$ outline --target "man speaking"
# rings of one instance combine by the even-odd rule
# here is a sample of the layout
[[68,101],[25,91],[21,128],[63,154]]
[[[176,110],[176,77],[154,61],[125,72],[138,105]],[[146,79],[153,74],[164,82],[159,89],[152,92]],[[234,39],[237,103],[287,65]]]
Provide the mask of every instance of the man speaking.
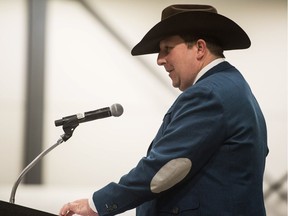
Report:
[[164,116],[162,124],[148,149],[147,153],[131,171],[122,177],[118,183],[112,182],[94,193],[92,197],[75,201],[64,205],[60,211],[60,215],[105,216],[116,215],[136,207],[136,216],[167,216],[171,215],[190,216],[266,216],[265,210],[262,185],[266,157],[268,153],[266,124],[261,110],[249,86],[239,71],[225,60],[223,52],[229,50],[250,48],[251,41],[243,29],[233,21],[217,12],[214,7],[207,5],[189,5],[171,5],[163,10],[161,21],[154,26],[132,50],[132,55],[140,55],[158,53],[157,64],[163,66],[172,83],[172,87],[179,88],[182,92]]

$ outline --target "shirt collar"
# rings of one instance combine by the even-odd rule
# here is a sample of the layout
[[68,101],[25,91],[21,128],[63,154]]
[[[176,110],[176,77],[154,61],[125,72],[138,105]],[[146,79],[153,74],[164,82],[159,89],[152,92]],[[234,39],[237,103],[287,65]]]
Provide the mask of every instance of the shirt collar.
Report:
[[200,71],[197,75],[193,83],[193,86],[200,78],[201,77],[209,70],[215,66],[225,61],[225,58],[219,58],[217,59],[216,59],[211,62],[203,68]]

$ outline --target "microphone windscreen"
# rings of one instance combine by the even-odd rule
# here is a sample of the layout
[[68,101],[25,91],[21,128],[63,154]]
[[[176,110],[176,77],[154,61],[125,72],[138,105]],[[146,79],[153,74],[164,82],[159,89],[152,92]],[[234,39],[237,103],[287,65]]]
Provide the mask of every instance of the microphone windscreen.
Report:
[[115,103],[117,104],[113,104],[110,108],[112,116],[117,117],[121,116],[122,115],[124,110],[122,106],[122,105]]

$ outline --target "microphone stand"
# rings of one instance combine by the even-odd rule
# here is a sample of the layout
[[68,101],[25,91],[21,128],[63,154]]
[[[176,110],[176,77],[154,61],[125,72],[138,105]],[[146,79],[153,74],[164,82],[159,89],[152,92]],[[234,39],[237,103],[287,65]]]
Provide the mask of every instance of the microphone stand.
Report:
[[73,118],[72,118],[68,121],[65,122],[62,127],[65,133],[62,135],[60,137],[56,143],[42,152],[29,164],[28,164],[20,174],[13,186],[10,196],[9,202],[14,204],[15,203],[15,199],[16,191],[20,183],[27,172],[33,167],[47,154],[52,150],[59,145],[64,141],[66,142],[73,134],[73,133],[75,129],[79,124],[77,116]]

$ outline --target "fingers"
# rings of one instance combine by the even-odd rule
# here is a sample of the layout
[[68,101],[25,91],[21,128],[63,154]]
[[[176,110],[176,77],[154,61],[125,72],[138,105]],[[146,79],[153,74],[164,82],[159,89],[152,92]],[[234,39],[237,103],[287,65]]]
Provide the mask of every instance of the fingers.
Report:
[[59,213],[60,216],[71,216],[75,214],[77,214],[83,216],[91,216],[98,215],[97,213],[93,212],[93,211],[90,207],[87,199],[81,199],[83,200],[79,200],[69,203],[65,204],[62,208]]
[[71,204],[69,203],[65,204],[61,209],[59,215],[62,216],[68,216],[73,215],[73,212],[71,210]]
[[60,211],[60,216],[71,216],[75,214],[86,216],[87,215],[85,211],[83,209],[83,205],[82,207],[81,202],[75,201],[74,202],[65,204]]

